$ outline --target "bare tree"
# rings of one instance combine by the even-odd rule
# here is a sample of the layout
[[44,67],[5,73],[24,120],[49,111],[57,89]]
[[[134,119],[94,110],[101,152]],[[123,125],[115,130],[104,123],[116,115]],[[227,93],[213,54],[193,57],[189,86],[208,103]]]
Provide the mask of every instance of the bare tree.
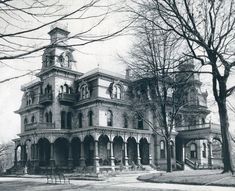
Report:
[[[45,33],[45,28],[59,22],[63,22],[72,25],[76,24],[78,26],[75,33],[66,39],[62,40],[67,42],[66,46],[83,46],[87,44],[112,38],[117,35],[127,27],[127,26],[120,27],[119,30],[117,27],[112,30],[104,32],[101,34],[97,32],[104,23],[109,16],[115,9],[112,3],[101,0],[93,0],[73,2],[71,5],[69,1],[57,0],[25,0],[21,1],[5,0],[0,2],[0,21],[1,25],[0,34],[0,63],[8,66],[5,62],[8,60],[21,59],[25,59],[36,56],[40,56],[42,54],[42,50],[48,47],[48,39],[43,37],[42,34]],[[22,75],[2,80],[1,83],[26,75],[27,73]],[[52,45],[55,46],[60,43],[56,42]]]
[[[136,43],[134,43],[133,48],[129,55],[130,59],[125,61],[133,72],[133,76],[135,80],[130,87],[130,91],[132,110],[137,113],[137,117],[141,117],[148,126],[152,129],[154,133],[164,138],[166,145],[167,155],[166,153],[167,165],[167,172],[171,172],[172,170],[171,158],[173,154],[171,148],[171,140],[174,139],[175,134],[173,135],[175,124],[176,123],[182,108],[185,106],[185,102],[178,102],[177,97],[182,97],[182,92],[178,91],[177,92],[178,86],[185,86],[187,80],[191,74],[191,73],[184,78],[175,78],[179,72],[178,67],[184,63],[180,58],[178,49],[180,41],[170,32],[166,32],[157,28],[152,22],[140,18],[135,26],[136,36]],[[148,119],[143,115],[149,108],[153,116],[154,121]]]
[[229,86],[229,82],[232,70],[235,65],[234,56],[234,35],[235,29],[234,0],[197,0],[199,1],[191,0],[144,0],[135,2],[138,6],[142,6],[149,15],[153,14],[160,19],[156,22],[147,16],[140,13],[138,16],[143,17],[151,22],[160,29],[172,32],[185,40],[185,46],[187,46],[190,51],[185,51],[185,55],[197,60],[201,66],[210,66],[212,75],[213,93],[218,106],[220,120],[222,140],[223,144],[222,146],[223,154],[224,172],[234,172],[231,154],[231,146],[229,132],[229,124],[227,107],[226,102],[228,97],[233,93],[235,86]]
[[12,166],[13,162],[14,146],[12,143],[6,143],[4,144],[0,144],[0,174],[4,172],[4,170],[5,170],[10,167]]

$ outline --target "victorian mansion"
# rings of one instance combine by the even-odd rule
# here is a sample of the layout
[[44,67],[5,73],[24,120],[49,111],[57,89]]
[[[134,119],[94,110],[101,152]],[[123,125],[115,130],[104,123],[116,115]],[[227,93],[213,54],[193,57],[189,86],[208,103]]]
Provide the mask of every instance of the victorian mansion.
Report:
[[[75,61],[73,55],[74,49],[61,40],[68,38],[69,32],[62,27],[55,27],[49,32],[51,43],[44,51],[41,70],[37,75],[37,79],[22,86],[23,96],[21,106],[16,112],[21,116],[21,132],[18,139],[15,139],[15,162],[14,168],[22,168],[28,165],[32,173],[41,173],[43,169],[55,167],[66,170],[78,170],[82,168],[89,168],[98,173],[105,169],[116,170],[120,168],[127,169],[134,165],[139,166],[151,166],[160,169],[166,169],[166,144],[164,138],[155,133],[130,107],[130,98],[127,93],[129,85],[133,81],[128,71],[123,75],[97,68],[83,74],[74,70]],[[199,79],[199,74],[194,74],[190,78],[188,87],[186,91],[188,96],[194,97],[196,101],[184,108],[180,113],[180,121],[173,130],[171,144],[172,169],[182,168],[185,164],[195,168],[208,167],[219,165],[221,156],[215,153],[214,145],[218,150],[220,143],[220,134],[216,126],[209,121],[207,116],[210,112],[207,106],[207,93],[201,91],[201,83]],[[147,107],[142,116],[152,122],[157,123],[151,112]],[[192,63],[185,66],[193,68]],[[148,99],[148,95],[143,98]]]

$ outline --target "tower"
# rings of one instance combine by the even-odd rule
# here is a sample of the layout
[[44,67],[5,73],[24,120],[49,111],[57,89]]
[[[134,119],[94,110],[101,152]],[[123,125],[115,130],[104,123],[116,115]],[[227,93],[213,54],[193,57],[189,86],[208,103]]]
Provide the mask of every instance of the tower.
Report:
[[176,96],[177,101],[180,106],[182,106],[180,124],[184,126],[190,126],[190,128],[198,128],[197,124],[198,125],[202,125],[205,124],[206,118],[206,117],[210,112],[207,107],[207,92],[202,92],[201,88],[202,84],[199,74],[195,69],[195,65],[192,60],[190,60],[178,66],[178,73],[176,76],[177,85]]
[[40,78],[41,82],[40,98],[39,103],[45,107],[41,111],[41,121],[48,123],[49,122],[54,124],[56,129],[68,129],[72,127],[72,116],[73,110],[70,106],[74,105],[75,99],[74,82],[75,78],[82,75],[81,73],[74,71],[75,60],[73,54],[74,49],[67,44],[67,40],[69,37],[69,33],[66,27],[62,26],[54,25],[49,32],[50,38],[50,42],[49,46],[45,49],[42,58],[42,66],[41,71],[36,75]]

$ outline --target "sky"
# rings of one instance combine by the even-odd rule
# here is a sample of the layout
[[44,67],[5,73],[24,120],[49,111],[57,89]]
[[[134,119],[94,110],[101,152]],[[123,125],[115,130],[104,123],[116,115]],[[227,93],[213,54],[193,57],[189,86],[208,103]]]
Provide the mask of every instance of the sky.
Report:
[[[97,67],[124,74],[126,67],[120,60],[118,55],[125,57],[130,49],[134,38],[129,35],[123,35],[112,39],[83,46],[75,47],[74,56],[76,61],[76,70],[80,72],[86,72]],[[0,143],[9,141],[12,139],[17,138],[17,134],[20,133],[20,116],[14,113],[14,111],[18,110],[20,106],[23,93],[20,88],[23,84],[27,83],[34,79],[34,75],[30,75],[3,83],[0,83]],[[40,53],[31,58],[13,60],[0,63],[0,81],[7,78],[23,74],[31,70],[41,68],[41,60]],[[110,33],[122,26],[122,15],[116,14],[106,20],[101,26],[94,30],[95,33],[102,34]],[[213,100],[213,95],[211,94],[210,77],[203,75],[202,80],[204,84],[203,90],[207,89],[209,94],[208,99],[208,108],[212,110],[212,112],[208,118],[211,118],[213,122],[218,122],[218,117],[215,103]],[[68,29],[71,33],[70,35],[75,34],[81,30],[85,30],[93,21],[89,21],[89,25],[83,21],[79,23],[76,21],[70,21],[65,23],[68,24]],[[42,44],[48,44],[49,42],[47,31],[49,33],[50,25],[35,33],[44,39]],[[77,5],[77,1],[74,0],[70,2],[72,6],[68,6],[68,12],[73,6]],[[235,118],[234,113],[230,113],[230,120]],[[33,40],[28,42],[34,44]],[[231,120],[231,124],[235,124],[232,120]],[[233,95],[232,100],[235,100]],[[28,35],[35,35],[34,33]]]

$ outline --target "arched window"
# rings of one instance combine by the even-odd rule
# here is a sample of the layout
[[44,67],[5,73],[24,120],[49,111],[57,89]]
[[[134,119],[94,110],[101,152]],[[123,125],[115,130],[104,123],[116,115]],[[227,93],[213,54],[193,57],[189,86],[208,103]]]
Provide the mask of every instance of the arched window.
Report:
[[51,94],[52,92],[52,87],[48,84],[45,89],[45,94]]
[[78,116],[78,123],[79,121],[78,127],[81,128],[82,128],[83,124],[82,125],[82,120],[83,116],[82,113],[79,113]]
[[192,143],[190,146],[190,155],[191,159],[196,159],[197,157],[197,147],[195,143]]
[[69,94],[72,94],[73,92],[73,91],[72,87],[69,87]]
[[171,154],[171,158],[174,158],[174,142],[172,141],[170,141],[170,146]]
[[64,111],[62,111],[61,114],[61,129],[65,129],[65,125],[66,119],[65,120],[66,116],[66,112]]
[[67,114],[67,127],[68,129],[72,129],[72,114],[73,113],[69,112]]
[[205,124],[205,118],[200,119],[202,120],[202,124]]
[[35,123],[35,119],[34,114],[31,118],[31,123]]
[[121,89],[120,85],[116,85],[118,84],[114,85],[113,90],[113,98],[120,99],[121,99]]
[[90,94],[89,96],[89,90],[87,85],[86,84],[84,85],[80,88],[81,92],[81,97],[80,95],[81,99],[89,98]]
[[24,120],[24,125],[27,125],[28,123],[28,119],[26,117]]
[[123,116],[124,124],[124,128],[128,128],[128,117],[126,113],[125,112]]
[[60,87],[60,93],[63,93],[64,91],[64,89],[62,85]]
[[203,143],[203,147],[202,154],[203,158],[206,158],[206,145],[207,144]]
[[88,88],[89,87],[85,86],[85,98],[88,98],[89,97],[89,93]]
[[162,139],[162,141],[160,141],[160,158],[165,158],[165,143]]
[[88,113],[88,124],[89,126],[93,126],[93,113],[94,112],[90,111]]
[[113,115],[111,110],[108,110],[107,115],[107,126],[112,126],[113,124]]
[[138,116],[138,121],[137,128],[139,129],[143,129],[143,117],[139,115]]
[[46,123],[49,123],[49,115],[47,111],[45,114],[45,117]]
[[66,83],[65,85],[64,83],[65,93],[69,93],[69,87]]
[[52,123],[52,112],[50,111],[48,115],[49,123]]
[[81,95],[82,93],[81,98],[84,99],[85,99],[86,95],[85,97],[85,87],[84,85],[81,89]]
[[195,89],[191,89],[189,92],[189,96],[188,94],[189,98],[188,96],[188,101],[190,105],[197,105],[197,101],[196,97],[197,93]]

